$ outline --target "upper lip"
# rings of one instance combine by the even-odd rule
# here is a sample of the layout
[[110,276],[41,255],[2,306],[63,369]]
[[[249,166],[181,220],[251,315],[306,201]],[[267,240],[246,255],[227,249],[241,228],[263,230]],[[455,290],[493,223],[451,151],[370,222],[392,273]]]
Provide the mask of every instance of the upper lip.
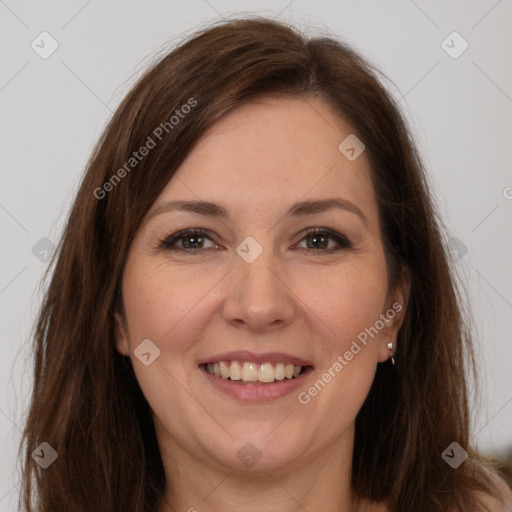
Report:
[[198,362],[198,365],[209,363],[217,363],[221,361],[253,362],[258,364],[269,363],[274,365],[278,363],[292,364],[296,366],[312,366],[311,362],[293,355],[279,352],[255,353],[248,351],[233,351],[216,354],[203,359]]

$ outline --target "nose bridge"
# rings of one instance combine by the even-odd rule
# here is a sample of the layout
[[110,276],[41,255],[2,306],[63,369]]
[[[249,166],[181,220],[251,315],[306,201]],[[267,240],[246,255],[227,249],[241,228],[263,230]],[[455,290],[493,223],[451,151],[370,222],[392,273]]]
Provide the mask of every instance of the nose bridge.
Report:
[[240,243],[236,250],[239,258],[234,265],[240,280],[238,286],[238,290],[250,294],[253,301],[258,301],[259,298],[264,299],[269,299],[277,294],[282,293],[282,290],[277,290],[280,284],[276,276],[276,271],[271,269],[277,267],[278,263],[268,236],[264,240],[259,236],[261,244],[253,237],[249,236]]
[[280,320],[288,322],[294,312],[293,302],[293,295],[281,280],[285,277],[281,264],[276,256],[270,243],[271,237],[267,236],[264,241],[262,236],[258,237],[262,243],[258,242],[255,237],[249,236],[236,247],[237,256],[231,276],[230,290],[225,309],[226,320],[231,322],[235,321],[247,323],[254,328],[263,329],[268,325]]

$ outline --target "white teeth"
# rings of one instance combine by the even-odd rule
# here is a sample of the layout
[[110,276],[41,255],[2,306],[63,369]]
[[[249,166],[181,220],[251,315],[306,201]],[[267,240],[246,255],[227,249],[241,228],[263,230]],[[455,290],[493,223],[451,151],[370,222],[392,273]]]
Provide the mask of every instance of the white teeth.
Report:
[[242,380],[246,382],[254,382],[258,380],[258,376],[259,372],[258,369],[258,365],[254,363],[245,362],[243,365],[242,372]]
[[241,380],[242,378],[242,373],[240,365],[236,361],[231,363],[229,370],[229,378],[232,380]]
[[222,360],[219,364],[221,375],[222,378],[229,378],[229,369],[225,362],[223,361]]
[[[258,380],[261,382],[273,382],[275,378],[275,372],[273,366],[269,363],[265,363],[260,365],[258,375]],[[300,372],[300,366],[299,368],[298,366],[299,370]]]
[[275,379],[278,380],[283,380],[285,377],[285,365],[282,363],[278,363],[275,368]]
[[217,363],[208,363],[205,368],[209,373],[221,378],[228,379],[235,381],[252,382],[269,383],[286,379],[290,379],[298,377],[304,367],[291,364],[278,363],[274,366],[269,362],[261,364],[251,362],[225,361],[221,361]]

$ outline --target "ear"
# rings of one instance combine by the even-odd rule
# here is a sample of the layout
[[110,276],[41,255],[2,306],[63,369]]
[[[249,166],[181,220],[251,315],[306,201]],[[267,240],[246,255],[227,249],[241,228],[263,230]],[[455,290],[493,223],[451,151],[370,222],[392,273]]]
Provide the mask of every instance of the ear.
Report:
[[130,353],[129,338],[125,320],[120,313],[115,313],[116,331],[116,348],[119,354],[123,355],[128,357]]
[[[384,326],[380,331],[379,342],[379,362],[383,362],[389,359],[396,350],[396,343],[399,331],[403,323],[407,307],[410,291],[410,277],[408,272],[405,272],[401,280],[388,295],[386,301],[385,308],[381,316],[381,320]],[[393,345],[392,351],[387,346],[390,341]]]

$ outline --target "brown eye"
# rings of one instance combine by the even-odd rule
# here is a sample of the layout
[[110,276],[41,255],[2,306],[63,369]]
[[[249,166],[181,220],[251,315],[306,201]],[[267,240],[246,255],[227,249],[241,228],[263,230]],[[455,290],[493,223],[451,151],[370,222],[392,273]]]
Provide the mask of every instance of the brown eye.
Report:
[[[343,235],[331,230],[314,228],[306,232],[305,236],[301,239],[307,241],[307,246],[306,250],[309,249],[322,252],[331,252],[343,249],[352,248],[352,245],[348,239]],[[329,244],[332,239],[337,245],[329,248]]]
[[204,247],[205,240],[213,241],[204,230],[194,229],[192,230],[187,230],[176,233],[161,241],[161,247],[166,250],[175,250],[191,252],[202,249],[208,250],[213,247]]
[[[206,231],[199,229],[189,229],[180,231],[168,237],[160,242],[160,247],[165,250],[187,252],[191,253],[202,252],[213,249],[218,247]],[[304,234],[302,240],[306,241],[307,247],[299,249],[321,253],[329,253],[352,248],[350,241],[343,235],[334,231],[327,229],[312,228]],[[204,247],[207,241],[212,243],[214,247]],[[329,247],[333,240],[336,245]]]

